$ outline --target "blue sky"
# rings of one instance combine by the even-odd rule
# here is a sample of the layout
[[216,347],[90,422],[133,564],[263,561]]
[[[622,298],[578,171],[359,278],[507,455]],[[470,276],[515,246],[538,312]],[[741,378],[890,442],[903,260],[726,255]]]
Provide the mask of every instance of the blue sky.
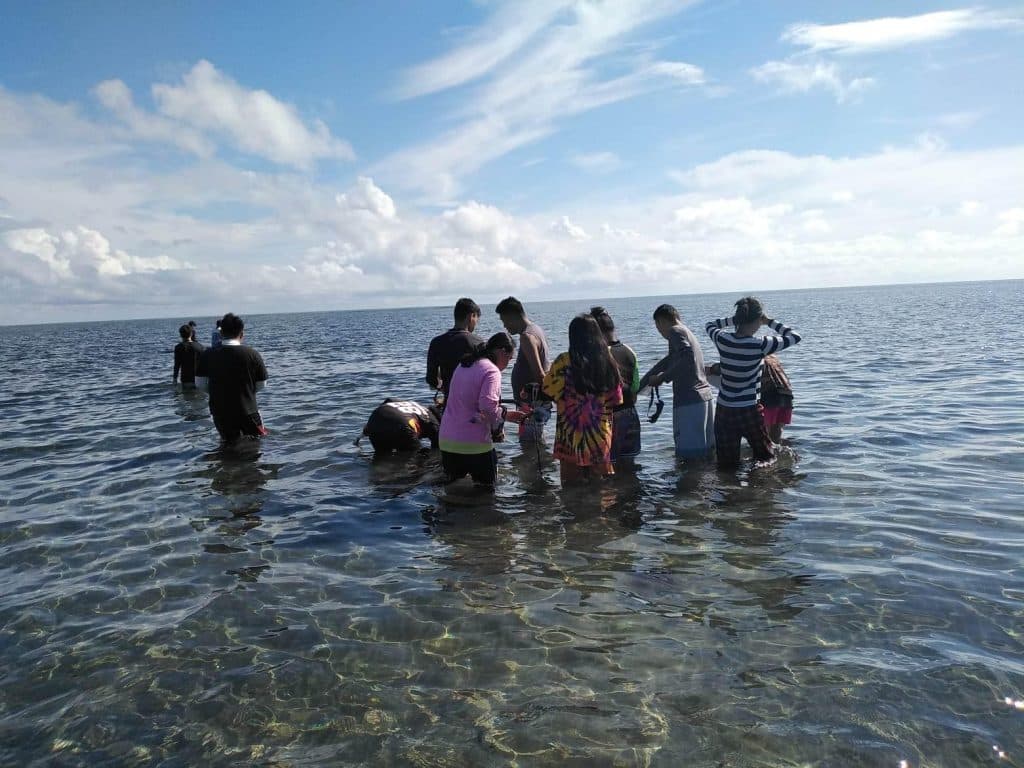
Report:
[[1024,277],[1023,99],[1024,5],[876,2],[522,1],[518,2],[238,4],[0,3],[5,30],[0,60],[0,323],[448,303],[464,293],[486,303],[511,292],[534,299]]

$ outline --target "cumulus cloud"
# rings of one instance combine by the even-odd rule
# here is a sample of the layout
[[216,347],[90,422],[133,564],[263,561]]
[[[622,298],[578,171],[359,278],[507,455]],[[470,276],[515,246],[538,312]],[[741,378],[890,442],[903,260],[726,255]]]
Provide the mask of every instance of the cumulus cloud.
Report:
[[123,81],[115,79],[101,82],[93,89],[93,93],[100,103],[125,124],[131,136],[144,140],[175,145],[198,156],[205,157],[212,155],[215,148],[213,143],[198,131],[183,125],[180,122],[147,112],[135,105],[131,91]]

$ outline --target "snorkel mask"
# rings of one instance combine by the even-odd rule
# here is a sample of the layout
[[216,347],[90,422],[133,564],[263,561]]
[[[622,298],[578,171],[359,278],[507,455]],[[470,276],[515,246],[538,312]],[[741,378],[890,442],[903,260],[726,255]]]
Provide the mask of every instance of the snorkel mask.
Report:
[[659,388],[655,386],[651,388],[649,404],[647,410],[647,418],[650,423],[655,423],[661,415],[665,404],[660,395]]

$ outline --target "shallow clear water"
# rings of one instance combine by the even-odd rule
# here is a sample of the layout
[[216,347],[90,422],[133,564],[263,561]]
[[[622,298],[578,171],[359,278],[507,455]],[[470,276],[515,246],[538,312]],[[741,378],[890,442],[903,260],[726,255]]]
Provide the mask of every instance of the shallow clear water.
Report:
[[[804,332],[804,343],[781,356],[798,394],[789,455],[774,469],[729,474],[674,463],[668,415],[646,428],[639,469],[602,486],[563,493],[550,458],[503,445],[496,501],[474,508],[448,506],[438,496],[439,461],[433,453],[379,463],[351,443],[371,410],[387,395],[428,398],[421,371],[427,340],[449,324],[448,308],[250,317],[246,340],[263,353],[272,378],[260,401],[271,435],[250,455],[219,452],[204,397],[172,388],[170,354],[179,320],[0,328],[0,368],[8,373],[0,399],[0,765],[413,765],[898,766],[988,765],[1024,763],[1024,712],[1003,699],[1024,699],[1024,362],[1007,319],[1018,316],[1024,282],[1011,282],[769,293],[767,311]],[[604,301],[645,367],[664,352],[649,315],[660,299]],[[526,305],[560,351],[569,319],[588,301]],[[729,312],[732,295],[680,297],[675,302],[703,341],[702,322]],[[499,330],[489,307],[481,331]]]

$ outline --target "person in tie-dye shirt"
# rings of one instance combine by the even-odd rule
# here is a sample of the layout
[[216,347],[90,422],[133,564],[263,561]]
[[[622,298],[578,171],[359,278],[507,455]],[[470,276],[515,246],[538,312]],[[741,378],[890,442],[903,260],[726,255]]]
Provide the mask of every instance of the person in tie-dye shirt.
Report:
[[612,437],[612,412],[623,400],[622,385],[618,370],[597,321],[591,315],[579,315],[572,320],[569,327],[569,351],[558,356],[545,376],[542,391],[556,403],[557,420],[553,455],[560,460],[561,482],[565,485],[596,473],[603,476],[614,474],[610,456]]

